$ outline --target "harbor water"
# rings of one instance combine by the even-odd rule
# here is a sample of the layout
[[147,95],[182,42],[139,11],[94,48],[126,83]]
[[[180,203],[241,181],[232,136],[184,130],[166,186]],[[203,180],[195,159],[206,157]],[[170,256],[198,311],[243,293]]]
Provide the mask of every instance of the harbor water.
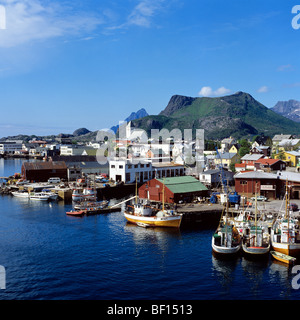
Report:
[[[212,255],[211,240],[214,228],[205,228],[200,225],[191,227],[186,226],[180,230],[143,228],[128,224],[123,215],[122,211],[79,218],[66,215],[66,211],[71,210],[72,204],[66,204],[62,201],[42,203],[3,195],[0,199],[0,264],[5,269],[5,289],[0,288],[0,300],[7,300],[163,300],[242,300],[300,300],[300,290],[292,286],[293,278],[297,275],[292,272],[292,268],[271,259],[260,261],[251,261],[242,256],[229,260],[220,260]],[[0,176],[8,176],[20,171],[22,160],[8,160],[0,159]]]

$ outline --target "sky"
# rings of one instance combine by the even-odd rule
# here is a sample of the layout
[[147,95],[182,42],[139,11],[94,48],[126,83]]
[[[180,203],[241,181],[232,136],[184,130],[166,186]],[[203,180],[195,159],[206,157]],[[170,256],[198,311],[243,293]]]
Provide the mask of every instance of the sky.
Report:
[[277,102],[291,99],[300,100],[300,16],[296,0],[136,0],[6,0],[0,2],[0,137],[22,134],[39,135],[70,133],[81,127],[94,131],[110,127],[125,119],[132,112],[144,107],[149,114],[158,114],[166,107],[172,95],[176,94],[194,97],[217,97],[241,91],[247,92],[267,107],[273,107]]

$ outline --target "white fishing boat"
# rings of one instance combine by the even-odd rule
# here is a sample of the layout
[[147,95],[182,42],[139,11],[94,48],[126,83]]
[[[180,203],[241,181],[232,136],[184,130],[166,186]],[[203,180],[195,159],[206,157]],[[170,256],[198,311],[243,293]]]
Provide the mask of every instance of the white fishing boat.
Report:
[[12,194],[14,197],[25,198],[29,199],[29,195],[28,191],[13,191]]
[[43,194],[48,195],[49,195],[49,200],[53,200],[54,201],[58,199],[58,194],[57,194],[49,189],[43,189],[42,192]]
[[242,248],[244,252],[249,255],[256,256],[260,256],[265,255],[269,253],[271,244],[270,243],[270,236],[267,229],[257,218],[257,194],[255,197],[255,218],[254,222],[248,227],[243,230],[243,239]]
[[84,188],[82,194],[82,199],[87,200],[96,200],[96,190],[92,189],[94,188],[86,187],[88,188]]
[[289,209],[289,203],[288,186],[286,187],[285,202],[285,215],[279,215],[275,220],[271,229],[271,244],[274,251],[282,253],[289,256],[300,256],[300,237],[299,220],[291,216]]
[[72,200],[76,202],[84,200],[83,199],[82,189],[80,188],[75,188],[77,189],[73,189],[72,194]]
[[29,195],[29,199],[32,200],[44,201],[48,201],[50,199],[50,195],[40,192],[31,192]]
[[226,214],[225,216],[222,214],[219,225],[217,229],[213,235],[211,243],[212,245],[212,249],[215,253],[223,255],[232,255],[237,254],[240,250],[242,246],[242,239],[239,233],[232,220],[229,219],[228,214],[228,202],[227,200],[226,210]]

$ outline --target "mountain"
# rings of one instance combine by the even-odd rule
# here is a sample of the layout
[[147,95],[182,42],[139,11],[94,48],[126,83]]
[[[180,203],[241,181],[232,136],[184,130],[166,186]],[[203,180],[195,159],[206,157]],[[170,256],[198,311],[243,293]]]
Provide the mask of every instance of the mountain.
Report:
[[166,108],[156,116],[149,116],[133,121],[132,125],[147,131],[149,138],[151,135],[151,129],[160,129],[165,128],[171,131],[172,129],[177,128],[181,130],[183,135],[184,129],[205,129],[205,139],[221,139],[230,136],[230,135],[237,138],[248,137],[258,134],[264,133],[265,135],[272,136],[278,133],[300,134],[300,124],[286,118],[278,114],[266,107],[256,100],[250,94],[243,92],[238,92],[234,94],[222,97],[212,98],[205,97],[201,98],[195,98],[177,95],[172,96]]
[[272,108],[270,109],[277,113],[291,120],[298,122],[300,122],[300,101],[294,100],[290,100],[286,101],[280,101]]
[[73,136],[80,136],[90,133],[91,131],[85,128],[80,128],[78,129],[73,132]]
[[[148,116],[148,115],[147,111],[143,108],[142,108],[136,112],[132,112],[125,120],[127,123],[134,120],[142,118]],[[119,127],[119,125],[117,125],[112,127],[111,126],[111,130],[115,132],[116,133]]]

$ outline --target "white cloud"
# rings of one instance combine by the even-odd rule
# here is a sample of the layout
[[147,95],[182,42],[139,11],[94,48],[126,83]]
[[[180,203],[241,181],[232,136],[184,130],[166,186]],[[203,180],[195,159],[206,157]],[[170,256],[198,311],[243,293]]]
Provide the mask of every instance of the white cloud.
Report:
[[277,71],[283,72],[286,71],[292,71],[293,69],[292,65],[290,64],[286,64],[288,65],[282,65],[277,68]]
[[265,93],[269,91],[269,88],[267,86],[263,86],[261,87],[256,91],[259,93]]
[[198,94],[199,94],[199,96],[209,97],[212,96],[222,96],[227,94],[231,92],[231,90],[226,88],[223,86],[217,89],[218,90],[213,90],[212,88],[208,86],[203,86],[205,87],[202,87]]
[[142,0],[133,10],[129,16],[128,18],[128,22],[126,22],[130,25],[135,25],[139,26],[148,27],[150,26],[151,19],[158,10],[162,7],[162,2],[163,4],[164,0]]
[[149,27],[151,26],[152,21],[153,17],[159,13],[164,7],[163,4],[167,1],[165,0],[140,0],[138,4],[135,6],[127,17],[125,22],[121,24],[112,26],[106,28],[108,31],[127,28],[130,26]]
[[98,25],[103,23],[102,19],[93,14],[77,12],[70,7],[64,7],[57,2],[52,1],[45,4],[38,0],[8,0],[2,1],[6,11],[6,30],[1,30],[0,37],[0,47],[5,48],[14,47],[34,41],[40,40],[38,41],[69,35],[81,35],[84,33],[94,30]]

